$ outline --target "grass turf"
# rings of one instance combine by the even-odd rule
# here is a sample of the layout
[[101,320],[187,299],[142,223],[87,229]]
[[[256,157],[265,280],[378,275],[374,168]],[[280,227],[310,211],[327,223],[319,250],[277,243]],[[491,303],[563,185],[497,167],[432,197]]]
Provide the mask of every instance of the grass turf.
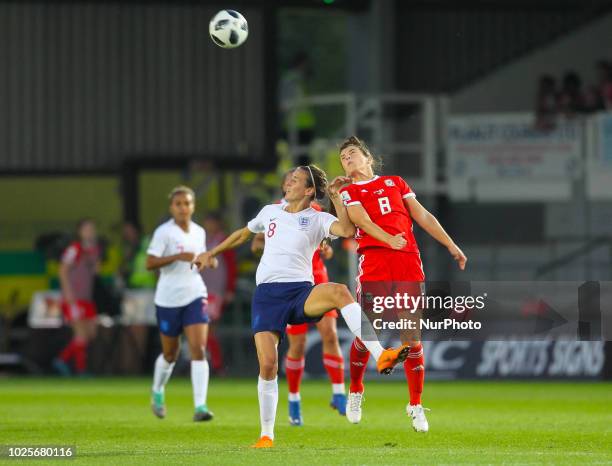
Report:
[[[433,410],[428,415],[431,431],[427,434],[415,434],[405,413],[406,392],[405,383],[372,381],[367,384],[362,424],[352,425],[328,407],[330,388],[324,381],[306,381],[302,387],[304,427],[289,427],[287,420],[286,384],[281,383],[275,449],[264,451],[247,448],[259,436],[259,423],[255,380],[212,380],[209,392],[209,405],[216,417],[211,423],[194,423],[190,381],[184,378],[172,379],[167,389],[168,417],[164,420],[155,419],[148,408],[150,379],[123,378],[82,380],[19,378],[0,379],[0,444],[39,445],[61,444],[77,446],[76,464],[242,464],[246,465],[303,464],[401,464],[514,463],[526,464],[555,463],[612,463],[612,383],[494,382],[433,382],[426,385],[425,405]],[[66,464],[64,459],[44,463]]]

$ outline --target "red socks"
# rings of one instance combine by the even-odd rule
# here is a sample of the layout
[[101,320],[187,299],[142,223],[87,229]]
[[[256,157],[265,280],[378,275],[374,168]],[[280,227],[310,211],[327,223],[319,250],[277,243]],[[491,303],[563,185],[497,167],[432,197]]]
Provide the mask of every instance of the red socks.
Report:
[[62,351],[59,355],[60,359],[67,363],[74,358],[74,364],[76,372],[81,373],[86,370],[87,362],[87,342],[80,338],[74,337],[66,347]]
[[[421,404],[421,396],[423,389],[425,373],[425,364],[422,344],[410,347],[410,352],[404,364],[404,369],[409,388],[410,400],[411,405]],[[355,339],[351,347],[350,354],[350,373],[351,379],[350,388],[350,392],[357,392],[362,393],[364,389],[363,381],[370,353],[368,352],[359,339]]]
[[73,338],[68,344],[61,352],[58,357],[64,362],[67,363],[72,359],[75,348],[75,339]]
[[364,391],[363,380],[367,366],[368,361],[370,354],[369,352],[358,338],[355,338],[351,346],[350,355],[350,392],[354,393],[357,392],[361,393]]
[[344,384],[344,360],[342,356],[337,356],[323,353],[323,364],[327,373],[332,384]]
[[[300,389],[301,380],[304,372],[305,362],[304,358],[297,359],[287,356],[285,360],[285,369],[289,392],[293,394],[299,393]],[[344,384],[344,361],[342,357],[329,354],[323,354],[323,364],[332,384]]]
[[288,383],[289,393],[299,393],[302,376],[304,371],[305,363],[304,358],[298,359],[291,358],[287,356],[286,359],[286,366],[285,364],[287,381]]
[[424,362],[425,364],[422,344],[419,344],[410,348],[409,354],[404,364],[404,369],[408,385],[410,398],[410,405],[414,405],[421,404],[421,398],[424,382],[425,371]]
[[74,355],[75,365],[75,369],[77,373],[81,373],[85,372],[87,364],[87,343],[85,340],[77,339],[75,337],[75,348]]

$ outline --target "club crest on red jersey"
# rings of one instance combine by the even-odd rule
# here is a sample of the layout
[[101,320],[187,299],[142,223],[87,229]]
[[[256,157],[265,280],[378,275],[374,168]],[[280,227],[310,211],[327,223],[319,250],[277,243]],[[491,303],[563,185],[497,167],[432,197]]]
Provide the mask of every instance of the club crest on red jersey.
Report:
[[394,181],[390,179],[386,179],[385,181],[385,185],[392,187],[396,185],[395,184]]

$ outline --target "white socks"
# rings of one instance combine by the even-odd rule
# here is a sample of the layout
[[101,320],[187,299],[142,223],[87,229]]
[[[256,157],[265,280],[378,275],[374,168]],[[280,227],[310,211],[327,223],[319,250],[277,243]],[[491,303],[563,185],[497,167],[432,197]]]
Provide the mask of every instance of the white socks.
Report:
[[332,384],[332,393],[335,394],[345,394],[345,387],[344,383],[340,383],[338,384]]
[[274,439],[274,428],[278,399],[278,387],[277,376],[272,380],[265,380],[260,377],[258,379],[258,394],[260,411],[261,433],[261,437],[267,436],[271,439]]
[[208,362],[205,358],[204,360],[191,360],[191,377],[193,392],[194,406],[197,408],[207,403],[207,394],[209,379],[209,366]]
[[[362,320],[362,311],[360,305],[354,302],[343,307],[340,311],[349,329],[356,337],[360,338],[364,345],[377,361],[384,350],[378,340],[365,340],[361,338]],[[365,316],[364,315],[363,322],[364,327],[369,325],[368,334],[370,335],[377,336],[373,328]]]
[[154,392],[164,392],[164,388],[170,377],[172,373],[175,363],[168,363],[161,353],[156,360],[155,365],[153,381],[153,386],[152,388]]
[[[194,403],[195,407],[206,405],[207,401],[207,394],[209,378],[209,366],[207,360],[191,361],[191,377],[193,392]],[[152,391],[163,393],[166,384],[171,376],[175,363],[168,363],[161,353],[156,360],[155,365]]]

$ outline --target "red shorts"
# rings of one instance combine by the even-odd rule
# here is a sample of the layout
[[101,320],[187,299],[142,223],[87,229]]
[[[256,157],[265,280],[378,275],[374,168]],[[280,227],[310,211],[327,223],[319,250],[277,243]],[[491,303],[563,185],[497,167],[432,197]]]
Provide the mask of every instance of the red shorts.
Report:
[[[307,333],[308,331],[309,324],[303,324],[293,325],[289,324],[286,328],[286,333],[290,335],[298,335]],[[313,271],[314,281],[315,285],[329,282],[328,274],[325,268],[323,271]],[[335,309],[326,313],[325,316],[326,317],[338,318],[338,313]]]
[[77,300],[74,305],[71,305],[64,301],[63,301],[61,306],[64,319],[67,323],[74,321],[92,319],[96,318],[97,314],[95,303],[90,301],[82,300]]
[[[369,283],[367,287],[375,287],[378,291],[383,285],[387,286],[392,283],[399,284],[395,287],[407,288],[403,291],[411,291],[420,295],[420,287],[415,284],[424,282],[425,278],[422,264],[420,254],[393,250],[380,247],[382,248],[369,248],[362,252],[359,257],[357,284],[357,291],[358,299],[361,295],[362,289],[365,283]],[[368,282],[375,282],[375,285]]]

